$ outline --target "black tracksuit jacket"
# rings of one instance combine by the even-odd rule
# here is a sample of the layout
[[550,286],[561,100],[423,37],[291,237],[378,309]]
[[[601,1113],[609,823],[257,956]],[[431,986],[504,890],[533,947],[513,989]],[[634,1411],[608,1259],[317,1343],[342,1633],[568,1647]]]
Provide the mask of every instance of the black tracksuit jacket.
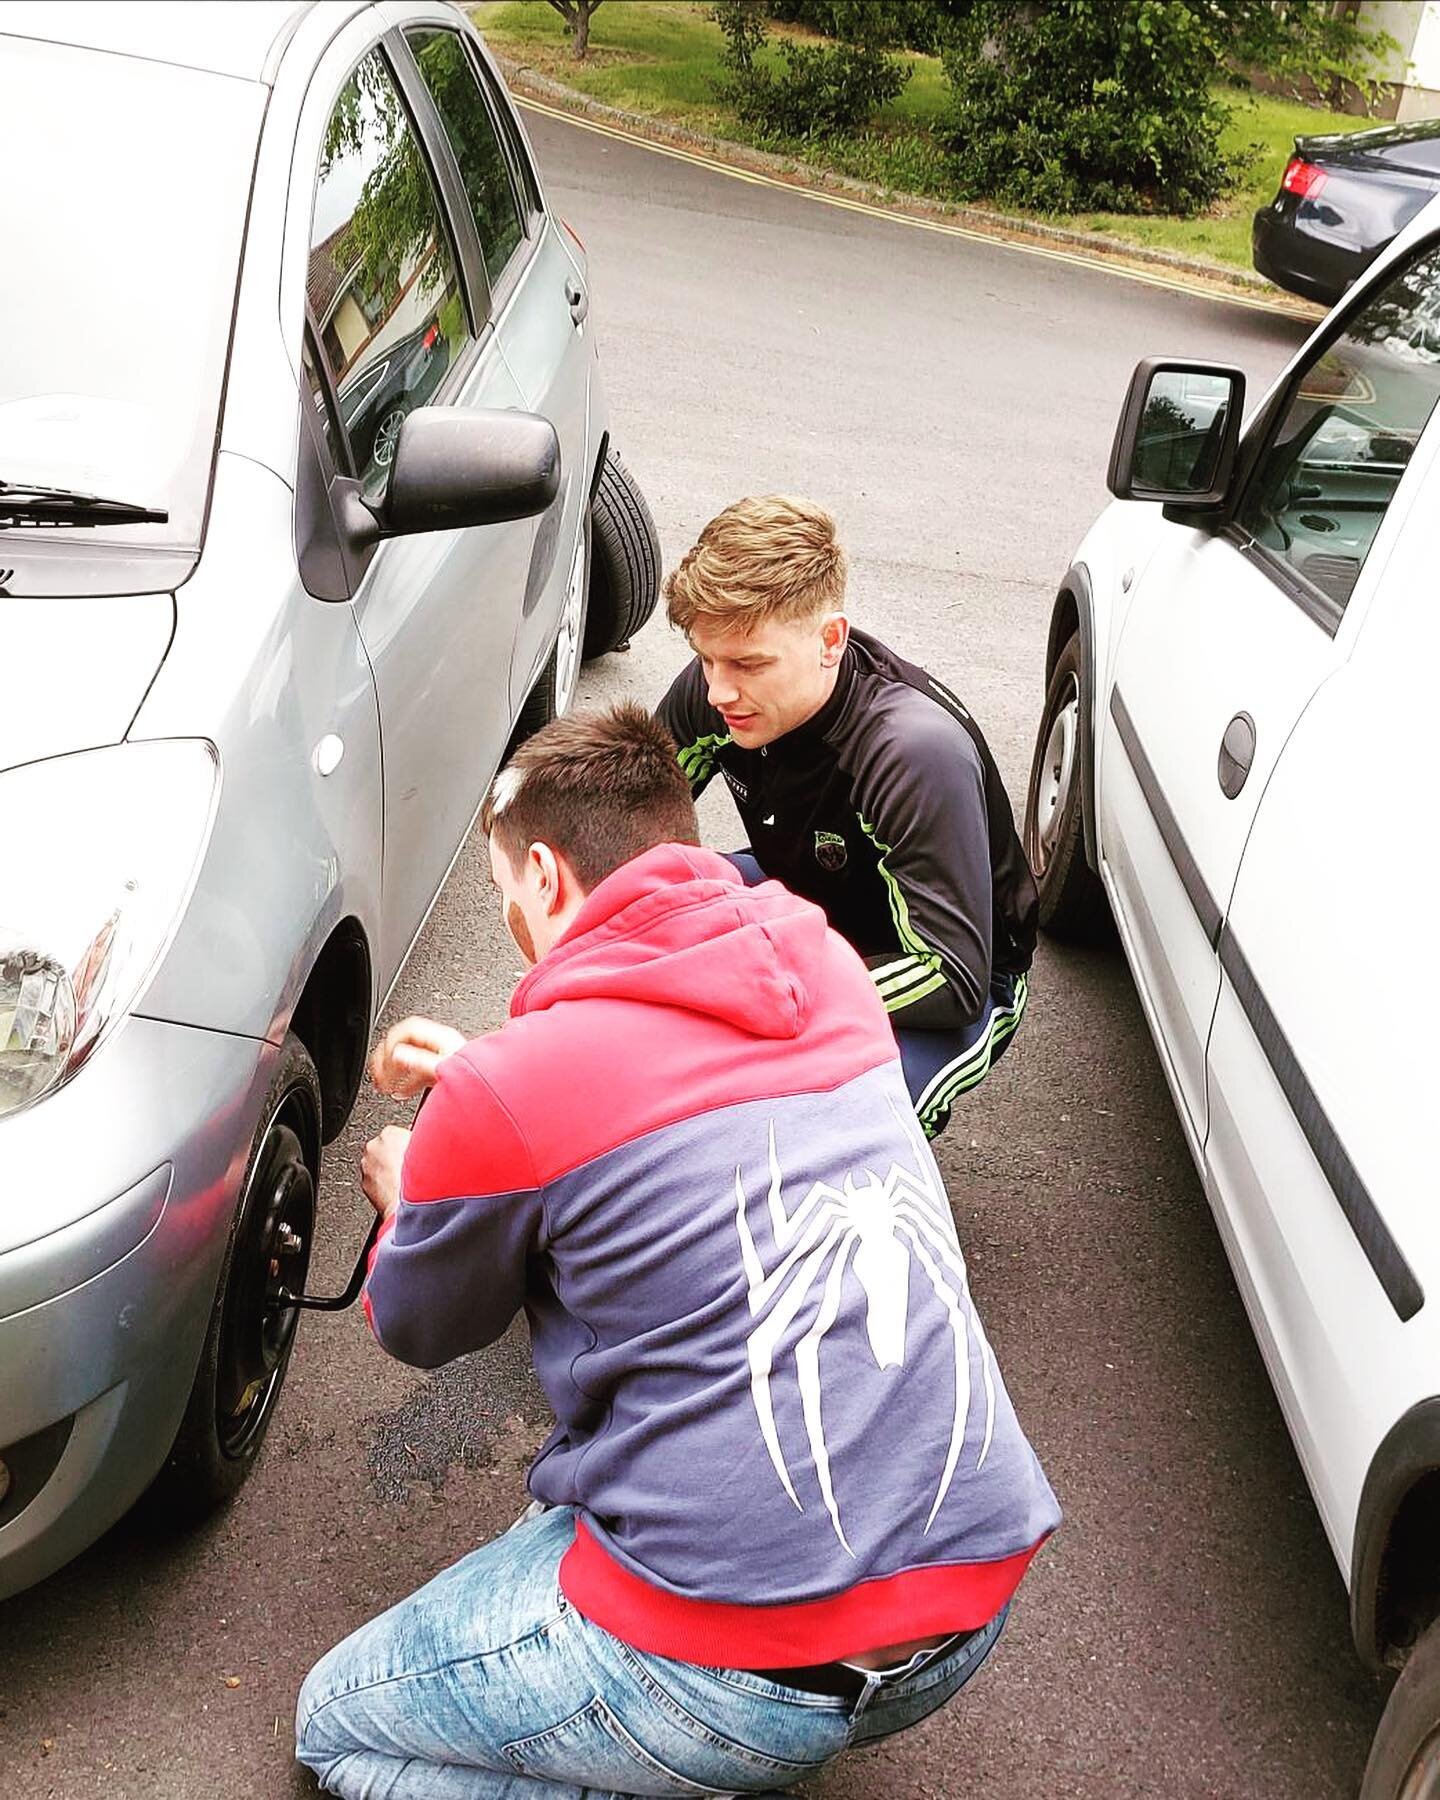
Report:
[[681,765],[697,795],[718,770],[730,788],[754,854],[764,872],[823,907],[832,925],[864,956],[895,1025],[949,1031],[977,1021],[986,1008],[992,971],[1019,974],[1029,969],[1036,939],[1037,897],[998,770],[975,720],[948,689],[866,633],[852,631],[832,695],[814,718],[758,751],[732,744],[721,716],[710,707],[698,657],[677,677],[656,712],[678,744]]

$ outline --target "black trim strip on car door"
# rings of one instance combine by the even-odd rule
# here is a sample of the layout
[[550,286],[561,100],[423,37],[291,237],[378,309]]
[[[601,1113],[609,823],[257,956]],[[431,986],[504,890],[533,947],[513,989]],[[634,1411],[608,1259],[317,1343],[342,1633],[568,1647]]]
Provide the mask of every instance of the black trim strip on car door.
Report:
[[1384,1222],[1371,1195],[1292,1050],[1232,931],[1226,926],[1220,942],[1220,963],[1301,1129],[1351,1229],[1402,1323],[1418,1313],[1425,1301],[1424,1290]]
[[1206,885],[1140,742],[1132,720],[1118,689],[1111,687],[1110,710],[1122,743],[1167,851],[1212,948],[1218,947],[1222,921],[1220,908]]
[[1117,731],[1163,842],[1209,942],[1218,951],[1221,964],[1261,1048],[1341,1210],[1401,1322],[1413,1317],[1424,1304],[1424,1291],[1397,1244],[1298,1061],[1231,930],[1224,923],[1220,910],[1204,881],[1140,741],[1119,689],[1111,688],[1110,709]]

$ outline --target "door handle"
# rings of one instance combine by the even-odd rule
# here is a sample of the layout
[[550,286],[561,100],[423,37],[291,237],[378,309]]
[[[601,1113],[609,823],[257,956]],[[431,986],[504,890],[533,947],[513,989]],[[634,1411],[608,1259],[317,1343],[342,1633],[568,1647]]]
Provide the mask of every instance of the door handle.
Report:
[[1220,787],[1227,798],[1235,799],[1246,783],[1253,761],[1256,744],[1256,727],[1249,713],[1241,712],[1233,717],[1226,728],[1221,741],[1218,760],[1217,775]]
[[565,293],[573,321],[578,326],[582,324],[588,313],[588,297],[577,279],[570,277],[565,281]]

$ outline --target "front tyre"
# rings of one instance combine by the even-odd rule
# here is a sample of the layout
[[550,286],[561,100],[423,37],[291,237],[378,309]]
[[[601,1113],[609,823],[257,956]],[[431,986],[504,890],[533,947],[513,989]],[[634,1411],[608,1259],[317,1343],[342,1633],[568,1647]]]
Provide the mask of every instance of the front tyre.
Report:
[[1440,1800],[1440,1622],[1435,1622],[1419,1640],[1394,1687],[1378,1727],[1363,1778],[1360,1800]]
[[582,654],[588,660],[625,647],[651,616],[658,602],[661,562],[658,534],[652,514],[632,474],[613,449],[608,450],[591,507],[593,556]]
[[1065,643],[1048,686],[1030,774],[1023,834],[1025,852],[1039,892],[1039,923],[1051,936],[1081,942],[1094,942],[1112,928],[1104,887],[1086,859],[1083,828],[1080,639],[1077,632]]
[[279,1286],[303,1292],[314,1229],[320,1158],[321,1100],[317,1072],[302,1042],[289,1034],[267,1092],[246,1169],[210,1321],[187,1408],[167,1461],[146,1497],[149,1510],[181,1523],[195,1522],[232,1500],[253,1466],[273,1416],[291,1355],[298,1312],[275,1310],[270,1302]]

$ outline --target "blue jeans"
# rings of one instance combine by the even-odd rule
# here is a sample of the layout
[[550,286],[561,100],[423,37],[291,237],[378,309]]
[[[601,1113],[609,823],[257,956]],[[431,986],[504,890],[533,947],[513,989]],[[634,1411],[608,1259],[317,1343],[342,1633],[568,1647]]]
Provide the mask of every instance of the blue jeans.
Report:
[[619,1795],[685,1796],[773,1791],[811,1774],[849,1747],[905,1729],[939,1708],[974,1674],[1001,1633],[1004,1612],[978,1634],[900,1677],[872,1675],[858,1700],[838,1699],[780,1685],[758,1674],[688,1665],[634,1650],[573,1611],[558,1588],[558,1567],[574,1535],[574,1509],[560,1507],[523,1521],[360,1629],[321,1659],[305,1681],[296,1710],[297,1754],[328,1791],[357,1800],[608,1800]]
[[[1006,1050],[1023,1017],[1028,998],[1027,976],[993,973],[986,1008],[978,1020],[954,1030],[926,1030],[893,1025],[907,1087],[926,1138],[933,1140],[946,1128],[954,1102],[981,1081]],[[752,850],[725,853],[751,887],[767,879]]]

